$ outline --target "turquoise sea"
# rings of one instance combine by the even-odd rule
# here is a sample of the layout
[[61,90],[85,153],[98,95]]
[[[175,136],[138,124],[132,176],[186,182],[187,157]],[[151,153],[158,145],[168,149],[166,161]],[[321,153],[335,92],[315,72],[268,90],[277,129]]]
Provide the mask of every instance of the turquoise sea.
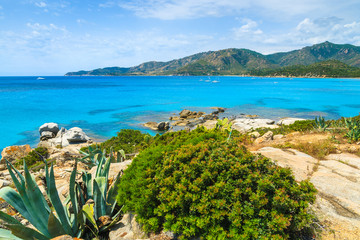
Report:
[[81,127],[92,137],[98,139],[105,139],[115,135],[121,128],[132,128],[147,131],[140,124],[149,121],[167,120],[170,115],[183,109],[211,111],[210,107],[217,106],[228,108],[226,115],[255,114],[276,120],[282,117],[302,117],[312,119],[316,116],[321,115],[329,119],[358,115],[360,110],[360,79],[274,78],[236,77],[158,77],[64,77],[45,77],[41,80],[37,77],[0,77],[0,149],[10,145],[30,143],[34,147],[38,141],[38,127],[46,122],[55,122],[64,127],[69,128],[73,126]]

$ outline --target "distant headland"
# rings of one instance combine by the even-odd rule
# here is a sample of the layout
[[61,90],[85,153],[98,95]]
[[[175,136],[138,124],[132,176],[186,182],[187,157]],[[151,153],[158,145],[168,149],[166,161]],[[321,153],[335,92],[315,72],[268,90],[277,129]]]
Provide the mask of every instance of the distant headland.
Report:
[[197,76],[206,75],[210,76],[225,75],[295,77],[346,77],[355,78],[360,77],[360,47],[348,44],[336,44],[329,42],[325,42],[293,51],[277,53],[266,55],[247,49],[240,49],[232,48],[223,50],[203,52],[179,59],[166,62],[159,62],[153,61],[143,63],[137,66],[127,68],[121,67],[109,67],[96,69],[88,71],[69,72],[64,75],[69,76],[144,76],[156,75]]

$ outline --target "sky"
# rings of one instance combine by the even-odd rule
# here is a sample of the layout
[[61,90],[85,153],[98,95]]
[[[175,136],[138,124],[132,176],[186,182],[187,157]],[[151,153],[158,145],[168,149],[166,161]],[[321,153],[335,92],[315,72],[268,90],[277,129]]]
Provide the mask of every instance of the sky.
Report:
[[360,0],[178,0],[87,0],[0,0],[0,76],[34,76],[63,75],[68,71],[88,70],[112,66],[127,67],[134,66],[147,61],[167,61],[206,51],[212,51],[229,48],[246,48],[265,54],[292,50],[327,41],[340,44],[347,43],[360,46]]

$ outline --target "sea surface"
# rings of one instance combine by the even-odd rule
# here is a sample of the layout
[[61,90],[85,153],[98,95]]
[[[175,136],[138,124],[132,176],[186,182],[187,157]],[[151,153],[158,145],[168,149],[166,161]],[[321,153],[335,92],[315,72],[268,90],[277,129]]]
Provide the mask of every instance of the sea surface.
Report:
[[360,110],[360,79],[286,78],[239,77],[183,77],[169,76],[83,77],[69,77],[59,76],[38,78],[39,77],[0,77],[0,150],[8,145],[27,144],[34,146],[38,143],[39,136],[38,129],[45,122],[56,122],[62,127],[69,128],[75,126],[82,128],[92,137],[99,140],[103,140],[115,135],[121,128],[131,128],[154,133],[142,127],[142,123],[149,121],[156,121],[167,120],[171,114],[177,113],[183,109],[200,110],[210,113],[214,106],[224,107],[228,108],[224,116],[237,116],[241,114],[256,114],[260,116],[277,120],[283,117],[300,117],[312,119],[316,116],[321,115],[328,119],[335,119],[341,116],[348,117],[358,115]]

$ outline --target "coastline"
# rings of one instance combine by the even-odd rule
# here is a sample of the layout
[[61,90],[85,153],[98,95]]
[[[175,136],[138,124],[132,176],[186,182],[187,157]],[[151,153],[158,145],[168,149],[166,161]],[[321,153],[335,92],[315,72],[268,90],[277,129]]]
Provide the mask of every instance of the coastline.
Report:
[[250,75],[245,74],[243,75],[163,75],[159,74],[159,75],[150,74],[146,74],[140,75],[141,74],[127,75],[87,75],[89,74],[81,75],[66,75],[65,73],[64,77],[135,77],[137,76],[142,77],[140,76],[149,77],[173,77],[171,76],[178,77],[244,77],[265,78],[305,78],[314,79],[318,78],[329,79],[360,79],[360,75],[359,77],[338,77],[318,76],[308,76],[307,75],[301,76],[280,76],[264,75],[266,76]]

